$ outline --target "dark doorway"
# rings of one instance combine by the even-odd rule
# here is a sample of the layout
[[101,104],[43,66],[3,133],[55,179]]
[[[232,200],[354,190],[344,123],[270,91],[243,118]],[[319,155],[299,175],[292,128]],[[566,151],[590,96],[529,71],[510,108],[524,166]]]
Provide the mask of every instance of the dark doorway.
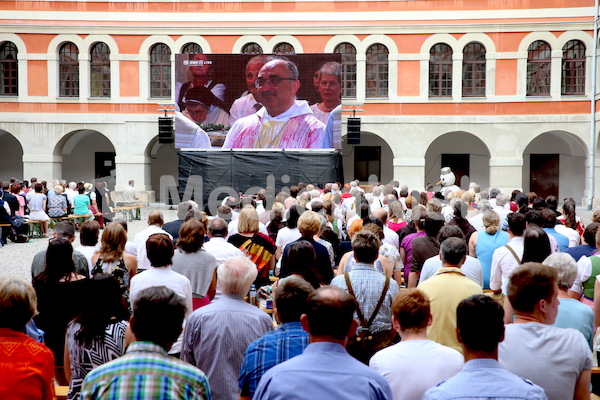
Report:
[[[469,182],[470,166],[470,154],[441,154],[441,167],[450,167],[456,178],[455,184],[463,189],[468,189]],[[462,182],[463,176],[465,181],[466,182]]]
[[559,171],[559,154],[530,154],[530,191],[535,192],[538,196],[545,197],[552,195],[558,197]]
[[111,170],[115,169],[115,152],[95,152],[95,179],[102,178],[106,178],[111,176]]
[[354,171],[354,178],[362,181],[368,181],[369,175],[376,175],[379,181],[381,174],[381,146],[354,146],[355,155],[354,158],[355,162]]

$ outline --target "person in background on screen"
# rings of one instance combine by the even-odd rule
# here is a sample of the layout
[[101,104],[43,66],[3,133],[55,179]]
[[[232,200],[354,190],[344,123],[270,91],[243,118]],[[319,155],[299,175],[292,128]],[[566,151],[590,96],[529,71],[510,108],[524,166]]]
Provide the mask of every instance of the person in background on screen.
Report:
[[176,98],[180,111],[183,111],[186,107],[188,92],[191,88],[204,87],[211,91],[214,96],[218,99],[218,102],[210,105],[210,109],[205,120],[206,124],[228,124],[229,116],[224,104],[226,87],[223,83],[218,83],[214,78],[214,70],[213,61],[208,59],[207,55],[203,54],[194,54],[189,61],[189,71],[192,80],[183,84]]
[[258,55],[251,58],[246,65],[245,72],[245,82],[246,80],[247,91],[239,98],[235,100],[230,110],[230,126],[239,119],[253,114],[262,108],[262,104],[257,101],[256,96],[257,89],[255,85],[256,79],[260,70],[265,63],[272,60],[272,57],[265,55]]
[[299,75],[297,65],[288,60],[279,58],[268,62],[260,70],[255,84],[257,91],[258,100],[263,104],[263,108],[254,114],[236,121],[230,129],[224,144],[222,148],[323,148],[325,140],[325,125],[314,116],[306,101],[296,101],[295,96],[300,87]]
[[327,124],[330,113],[338,106],[341,104],[341,64],[336,62],[328,62],[319,69],[319,94],[322,101],[311,106],[310,107],[315,117],[325,124]]

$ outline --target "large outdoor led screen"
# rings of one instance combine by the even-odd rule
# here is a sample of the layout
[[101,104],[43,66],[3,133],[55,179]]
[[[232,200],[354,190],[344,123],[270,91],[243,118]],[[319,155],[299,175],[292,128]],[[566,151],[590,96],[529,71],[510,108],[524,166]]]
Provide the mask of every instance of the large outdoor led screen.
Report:
[[186,149],[341,149],[341,54],[256,55],[242,54],[176,54],[175,118],[175,147]]

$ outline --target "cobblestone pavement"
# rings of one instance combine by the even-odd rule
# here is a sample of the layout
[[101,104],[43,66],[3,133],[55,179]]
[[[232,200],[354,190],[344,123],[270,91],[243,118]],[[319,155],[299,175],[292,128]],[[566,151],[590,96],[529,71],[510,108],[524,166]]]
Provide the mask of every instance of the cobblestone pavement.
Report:
[[[7,245],[0,247],[0,276],[8,276],[17,277],[29,281],[31,280],[31,264],[34,257],[38,252],[46,248],[49,239],[31,239],[29,243],[14,243],[9,240]],[[176,208],[171,210],[166,206],[154,203],[142,210],[141,220],[135,220],[128,223],[128,239],[132,240],[136,233],[144,229],[147,225],[147,216],[150,211],[158,209],[162,211],[164,216],[165,223],[176,219]],[[75,248],[80,246],[78,234],[73,244]],[[49,228],[49,236],[53,233]],[[102,229],[100,235],[102,234]]]

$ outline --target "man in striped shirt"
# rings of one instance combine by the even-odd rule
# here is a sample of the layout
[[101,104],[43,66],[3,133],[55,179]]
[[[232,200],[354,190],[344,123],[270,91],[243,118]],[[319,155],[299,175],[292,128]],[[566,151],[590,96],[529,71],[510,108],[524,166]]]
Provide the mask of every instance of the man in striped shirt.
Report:
[[167,355],[167,351],[179,336],[186,309],[185,300],[168,288],[161,286],[148,288],[141,291],[134,303],[133,315],[130,321],[130,328],[136,340],[127,348],[126,354],[93,370],[85,378],[81,393],[81,399],[155,399],[182,399],[189,400],[212,399],[207,378],[201,370],[187,363]]
[[249,399],[253,396],[260,379],[270,368],[302,353],[309,342],[309,336],[300,323],[300,316],[306,312],[306,301],[308,297],[315,289],[302,278],[292,276],[282,280],[274,294],[274,312],[277,318],[282,324],[277,330],[268,332],[262,337],[251,343],[246,350],[238,381],[240,392],[240,399]]

